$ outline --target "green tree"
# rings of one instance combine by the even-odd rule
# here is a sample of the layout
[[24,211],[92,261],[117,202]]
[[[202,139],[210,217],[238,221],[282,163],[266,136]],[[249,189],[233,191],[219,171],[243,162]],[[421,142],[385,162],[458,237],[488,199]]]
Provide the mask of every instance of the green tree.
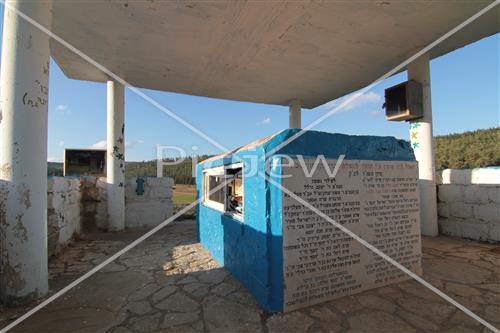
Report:
[[459,134],[453,134],[435,137],[436,170],[440,170],[448,168],[457,169],[463,169],[493,166],[500,166],[500,127],[495,128],[466,132]]

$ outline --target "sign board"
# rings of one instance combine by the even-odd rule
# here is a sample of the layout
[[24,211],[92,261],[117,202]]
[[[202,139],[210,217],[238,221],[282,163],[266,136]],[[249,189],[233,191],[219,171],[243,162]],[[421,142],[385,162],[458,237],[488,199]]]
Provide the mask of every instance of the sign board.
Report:
[[[334,178],[329,177],[323,164],[319,163],[312,177],[306,177],[300,163],[296,160],[295,166],[282,166],[282,175],[292,175],[282,179],[282,185],[287,189],[306,201],[395,260],[418,274],[421,274],[421,244],[419,220],[419,202],[417,162],[344,160]],[[289,311],[407,279],[405,274],[305,206],[283,191],[282,197],[283,207],[282,219],[283,237],[284,311]],[[307,170],[312,171],[314,160],[305,160]],[[327,160],[330,170],[334,170],[337,160]]]
[[65,149],[64,168],[64,176],[95,176],[97,177],[106,176],[106,150],[94,149]]
[[423,116],[423,100],[422,85],[414,80],[411,80],[386,89],[385,92],[385,101],[384,106],[386,110],[386,120],[393,121],[407,121],[422,118]]

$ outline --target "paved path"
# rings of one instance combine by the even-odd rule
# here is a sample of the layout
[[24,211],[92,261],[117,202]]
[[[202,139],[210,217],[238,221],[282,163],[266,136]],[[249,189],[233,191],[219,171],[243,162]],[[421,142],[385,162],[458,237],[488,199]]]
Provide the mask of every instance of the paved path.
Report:
[[[333,301],[284,315],[265,313],[257,305],[250,293],[224,269],[220,267],[196,241],[194,224],[191,220],[172,224],[86,281],[82,284],[26,321],[11,332],[96,332],[117,333],[140,332],[365,332],[451,332],[489,332],[476,322],[414,281],[409,281]],[[489,321],[500,327],[500,247],[442,237],[424,239],[424,278]],[[141,234],[136,231],[116,234],[103,234],[91,235],[91,239],[77,242],[60,256],[50,262],[51,288],[55,290],[65,285]],[[4,325],[24,308],[0,312],[0,327]]]

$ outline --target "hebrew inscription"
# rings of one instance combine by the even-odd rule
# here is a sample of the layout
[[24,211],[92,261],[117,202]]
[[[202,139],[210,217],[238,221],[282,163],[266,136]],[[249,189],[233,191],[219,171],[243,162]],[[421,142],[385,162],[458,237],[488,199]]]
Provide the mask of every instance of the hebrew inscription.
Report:
[[[329,177],[323,165],[319,164],[311,178],[306,177],[299,163],[294,166],[283,166],[282,174],[292,176],[282,179],[283,186],[406,267],[419,274],[421,273],[421,247],[419,217],[419,194],[417,184],[417,166],[416,162],[344,160],[334,179]],[[308,208],[283,192],[283,244],[285,289],[284,294],[284,310],[288,311],[407,279],[405,274],[378,256]],[[314,160],[306,160],[307,170],[312,170]],[[329,167],[332,171],[337,160],[328,160]]]

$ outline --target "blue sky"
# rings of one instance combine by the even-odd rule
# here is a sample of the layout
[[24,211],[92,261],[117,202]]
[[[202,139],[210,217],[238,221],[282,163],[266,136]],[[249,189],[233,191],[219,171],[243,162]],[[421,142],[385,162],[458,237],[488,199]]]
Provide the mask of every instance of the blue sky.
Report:
[[[499,126],[499,78],[500,74],[499,61],[500,38],[498,34],[431,61],[432,100],[434,120],[434,134],[438,135]],[[142,90],[147,94],[214,139],[229,148],[234,148],[286,128],[288,124],[288,107],[221,100],[148,90]],[[62,161],[64,148],[78,148],[104,145],[106,137],[106,84],[72,80],[65,77],[55,62],[51,61],[49,91],[49,122],[48,155],[50,161]],[[156,159],[156,144],[182,147],[189,154],[201,153],[216,154],[220,151],[127,89],[126,94],[126,159],[131,161]],[[406,73],[401,73],[380,83],[363,98],[355,107],[337,114],[317,126],[315,130],[351,134],[387,135],[408,139],[408,125],[404,122],[389,122],[384,119],[381,107],[383,103],[383,89],[406,80]],[[302,111],[304,126],[331,109],[332,102],[314,109]],[[191,150],[192,145],[199,148],[195,151]],[[3,19],[3,6],[0,13]]]

